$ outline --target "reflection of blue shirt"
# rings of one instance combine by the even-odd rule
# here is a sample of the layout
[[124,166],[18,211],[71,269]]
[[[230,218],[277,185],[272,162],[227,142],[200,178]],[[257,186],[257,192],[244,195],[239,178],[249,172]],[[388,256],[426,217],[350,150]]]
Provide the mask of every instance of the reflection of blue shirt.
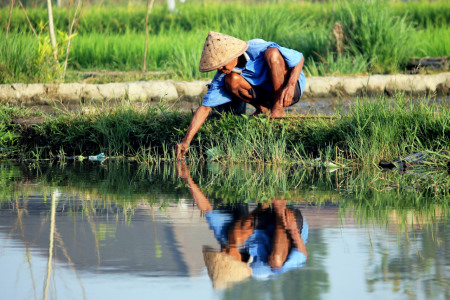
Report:
[[[268,259],[271,252],[271,243],[270,236],[272,235],[273,227],[272,230],[255,230],[246,243],[246,247],[248,247],[250,256],[252,257],[252,262],[249,264],[253,271],[253,277],[260,279],[266,279],[273,275],[284,273],[290,270],[296,269],[302,266],[306,261],[306,255],[295,248],[291,249],[286,260],[280,269],[275,269],[268,265]],[[304,229],[307,227],[305,220],[303,223]],[[302,229],[302,239],[303,237],[303,231]]]
[[[264,279],[270,276],[286,272],[290,270],[298,268],[306,262],[306,256],[296,248],[293,248],[290,252],[282,268],[275,270],[268,265],[268,258],[271,252],[271,238],[274,229],[273,225],[263,230],[254,230],[254,232],[245,243],[244,247],[251,257],[251,261],[250,266],[253,271],[253,277],[260,279]],[[234,220],[232,213],[212,210],[205,215],[210,227],[214,232],[215,237],[221,245],[226,245],[228,240],[227,233]],[[307,222],[303,218],[303,226],[301,236],[305,244],[307,243],[308,234],[309,230]]]
[[[282,47],[273,42],[269,42],[259,39],[249,40],[249,46],[246,52],[248,54],[249,58],[241,74],[252,86],[261,86],[269,91],[273,90],[271,83],[269,69],[264,57],[264,52],[269,48],[278,48],[289,68],[293,68],[295,66],[301,61],[303,54],[295,50]],[[205,97],[204,97],[202,105],[212,107],[227,103],[232,100],[231,95],[226,91],[224,86],[225,82],[225,74],[218,70],[211,83],[211,85]],[[306,82],[303,70],[298,80],[302,94],[305,89]]]

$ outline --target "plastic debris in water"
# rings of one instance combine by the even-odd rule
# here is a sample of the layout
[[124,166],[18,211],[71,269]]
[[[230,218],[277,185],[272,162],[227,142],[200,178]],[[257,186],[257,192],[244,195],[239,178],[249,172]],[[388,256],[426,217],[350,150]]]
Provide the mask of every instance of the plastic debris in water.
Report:
[[330,169],[336,169],[342,167],[332,162],[329,162],[327,161],[323,163],[323,166]]
[[94,156],[90,156],[88,157],[89,161],[103,161],[107,158],[106,157],[104,153],[100,153],[100,154]]

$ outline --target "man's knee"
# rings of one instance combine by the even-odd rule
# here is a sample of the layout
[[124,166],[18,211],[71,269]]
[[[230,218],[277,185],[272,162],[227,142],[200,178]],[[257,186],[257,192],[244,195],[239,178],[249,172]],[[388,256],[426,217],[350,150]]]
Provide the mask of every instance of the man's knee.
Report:
[[280,52],[277,48],[269,48],[265,51],[264,55],[266,62],[270,65],[284,65],[285,62],[283,57]]
[[225,78],[225,89],[234,94],[237,94],[239,90],[240,85],[241,75],[232,72],[232,73],[226,75]]

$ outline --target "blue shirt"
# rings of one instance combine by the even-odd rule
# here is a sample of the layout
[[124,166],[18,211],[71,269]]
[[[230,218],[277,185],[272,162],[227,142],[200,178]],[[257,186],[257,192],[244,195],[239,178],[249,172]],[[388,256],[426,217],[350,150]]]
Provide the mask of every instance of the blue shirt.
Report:
[[[269,91],[273,90],[271,83],[269,68],[264,56],[264,52],[269,48],[277,48],[280,52],[290,69],[299,64],[303,56],[303,54],[295,50],[282,47],[273,42],[267,42],[261,39],[249,40],[249,46],[246,52],[249,58],[241,74],[252,86],[261,86]],[[226,74],[218,70],[212,81],[209,89],[203,100],[202,105],[212,107],[227,103],[232,101],[231,95],[225,89],[225,78]],[[303,70],[302,71],[298,81],[300,86],[302,95],[306,85],[305,76]]]

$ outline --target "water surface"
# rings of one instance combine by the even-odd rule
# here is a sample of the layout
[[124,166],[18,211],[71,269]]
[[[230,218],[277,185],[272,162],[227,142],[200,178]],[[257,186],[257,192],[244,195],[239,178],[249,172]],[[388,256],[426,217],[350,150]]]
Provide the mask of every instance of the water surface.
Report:
[[[448,284],[450,273],[448,195],[432,194],[424,186],[418,191],[407,187],[395,189],[385,183],[402,180],[416,180],[417,174],[361,174],[353,170],[344,172],[290,167],[263,167],[207,165],[164,165],[141,169],[134,164],[107,162],[27,165],[3,162],[0,169],[0,284],[3,292],[2,299],[279,299],[448,299],[450,295]],[[261,245],[266,245],[268,255],[274,253],[276,246],[295,254],[280,267],[273,267],[262,259]],[[241,259],[229,260],[237,248]],[[291,211],[296,222],[288,221]],[[298,241],[294,236],[296,232],[301,235]],[[299,211],[303,220],[298,223]],[[240,238],[246,241],[233,243]],[[277,236],[279,243],[272,243]],[[280,211],[285,218],[277,216]]]

